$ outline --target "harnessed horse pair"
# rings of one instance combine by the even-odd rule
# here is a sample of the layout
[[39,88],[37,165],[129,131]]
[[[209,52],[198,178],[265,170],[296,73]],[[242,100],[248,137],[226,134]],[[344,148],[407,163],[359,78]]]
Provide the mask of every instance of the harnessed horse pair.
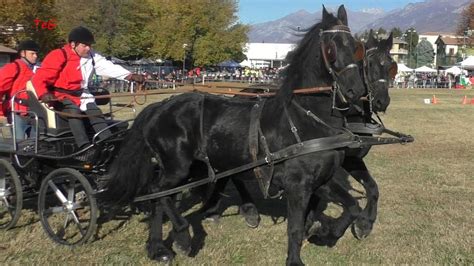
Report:
[[[370,146],[363,149],[359,148],[347,151],[343,166],[344,170],[338,171],[333,179],[316,194],[319,202],[313,202],[315,212],[311,212],[306,224],[308,236],[316,235],[311,239],[318,243],[332,246],[343,234],[348,226],[343,224],[352,222],[352,233],[356,238],[361,239],[369,235],[376,218],[378,193],[377,184],[370,175],[362,159],[367,154]],[[356,105],[354,110],[346,114],[347,122],[346,127],[355,133],[368,136],[373,134],[380,135],[385,128],[372,119],[373,113],[384,112],[389,105],[390,99],[388,94],[389,82],[397,73],[396,64],[390,56],[389,52],[391,48],[393,39],[391,34],[386,40],[375,40],[372,30],[365,45],[365,59],[358,64],[367,89],[367,96]],[[249,227],[257,227],[260,220],[259,214],[250,193],[248,192],[242,179],[232,177],[233,182],[242,199],[243,203],[240,207],[240,212],[244,217]],[[366,207],[360,212],[356,209],[356,213],[350,213],[349,206],[356,206],[353,198],[347,194],[335,197],[333,191],[341,189],[348,191],[352,188],[345,178],[349,173],[364,187],[367,197]],[[221,199],[220,193],[225,186],[227,179],[221,181],[218,188],[208,200],[201,210],[208,219],[215,221],[219,219]],[[260,186],[266,197],[271,177],[272,170],[270,166],[266,171],[260,168],[254,170],[258,178]],[[343,207],[344,211],[338,219],[333,219],[323,214],[329,201],[335,201]],[[318,227],[313,224],[318,221],[322,225]],[[261,184],[265,179],[265,186]],[[250,137],[251,141],[256,137]]]
[[[172,233],[177,248],[189,253],[191,249],[191,238],[188,221],[177,210],[171,195],[190,187],[204,184],[236,174],[241,178],[253,175],[253,168],[265,165],[273,165],[271,184],[285,193],[288,207],[288,246],[287,265],[302,265],[300,254],[301,246],[306,234],[305,225],[320,188],[329,181],[343,164],[346,147],[361,147],[360,139],[345,128],[347,107],[357,102],[366,90],[357,65],[363,54],[362,47],[353,39],[347,26],[346,10],[341,6],[336,17],[323,9],[323,20],[309,29],[298,46],[292,53],[281,86],[275,97],[268,98],[263,106],[255,107],[256,103],[253,99],[232,98],[200,93],[188,93],[179,95],[162,102],[149,105],[139,114],[122,145],[121,151],[110,170],[111,179],[105,191],[98,196],[103,200],[117,204],[125,204],[135,201],[150,200],[150,229],[147,244],[148,256],[153,260],[170,261],[175,254],[164,244],[162,237],[163,216],[167,214],[173,226]],[[254,146],[254,150],[248,145],[240,145],[250,136],[252,115],[257,109],[259,114],[258,126],[255,134],[261,139],[265,138],[267,144]],[[321,87],[331,84],[334,90],[327,94],[292,94],[295,88]],[[197,162],[207,167],[208,178],[197,180],[190,177],[192,167]]]

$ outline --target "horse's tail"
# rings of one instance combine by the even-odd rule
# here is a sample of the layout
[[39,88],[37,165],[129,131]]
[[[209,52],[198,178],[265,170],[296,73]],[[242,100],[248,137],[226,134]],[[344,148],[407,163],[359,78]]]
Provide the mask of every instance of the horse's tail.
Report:
[[116,205],[128,204],[143,190],[148,187],[155,172],[155,165],[151,158],[155,156],[146,138],[145,127],[147,123],[153,114],[151,108],[145,108],[135,120],[134,123],[122,142],[118,157],[113,161],[108,174],[109,178],[104,190],[97,195],[98,199],[107,204]]

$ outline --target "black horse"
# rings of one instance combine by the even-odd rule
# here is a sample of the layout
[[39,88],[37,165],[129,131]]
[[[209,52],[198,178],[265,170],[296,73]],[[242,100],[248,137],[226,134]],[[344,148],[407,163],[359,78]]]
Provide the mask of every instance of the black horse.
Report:
[[[188,93],[173,97],[166,101],[150,105],[139,114],[122,145],[121,151],[110,170],[111,179],[100,198],[118,204],[129,204],[137,195],[171,189],[188,182],[190,168],[196,160],[208,165],[209,176],[253,162],[248,145],[241,145],[249,140],[251,114],[257,108],[253,100],[230,98],[200,93]],[[352,139],[352,135],[333,126],[343,128],[344,118],[333,114],[335,106],[344,106],[358,100],[365,90],[356,62],[363,57],[363,49],[353,38],[347,25],[346,10],[341,6],[336,17],[323,9],[322,21],[311,28],[294,51],[282,85],[276,96],[268,99],[261,105],[259,118],[260,138],[265,137],[267,146],[258,148],[258,155],[263,156],[270,151],[281,151],[288,147],[305,146],[296,143],[335,135],[348,142]],[[274,164],[273,185],[285,191],[288,204],[288,265],[302,265],[300,251],[305,232],[305,222],[311,197],[316,190],[330,179],[341,165],[345,151],[337,149],[307,153]],[[169,260],[175,255],[163,244],[162,231],[163,214],[167,215],[172,223],[174,240],[178,248],[190,252],[191,237],[188,230],[189,224],[176,209],[172,197],[167,196],[152,201],[149,236],[147,244],[148,257],[158,260]],[[335,89],[330,93],[293,96],[293,89],[331,86]],[[328,121],[333,127],[323,125],[322,120]],[[323,120],[309,116],[315,113]],[[266,157],[271,164],[271,153]]]
[[[335,178],[321,188],[313,202],[315,212],[310,213],[307,224],[308,235],[317,235],[312,239],[319,244],[332,246],[344,233],[347,227],[353,222],[352,231],[353,235],[359,239],[365,238],[370,232],[376,217],[378,193],[377,185],[369,173],[362,159],[368,152],[370,148],[362,149],[349,149],[344,160],[344,168],[336,172]],[[393,41],[392,34],[385,40],[378,41],[372,36],[374,32],[370,31],[368,39],[365,45],[366,49],[365,59],[358,64],[366,86],[366,97],[344,113],[350,125],[357,123],[370,130],[373,125],[371,118],[373,113],[384,112],[390,103],[389,90],[389,81],[394,78],[398,67],[389,54]],[[246,188],[243,179],[238,177],[232,177],[233,183],[242,199],[242,203],[239,209],[248,226],[253,228],[258,226],[260,219],[258,211],[250,194]],[[361,214],[355,205],[355,200],[347,194],[333,193],[333,190],[345,189],[346,191],[350,190],[347,171],[364,186],[367,197],[367,203]],[[227,179],[218,183],[215,192],[206,202],[201,210],[208,219],[215,221],[219,220],[221,199],[220,193],[226,185]],[[333,219],[322,214],[331,200],[337,202],[344,208],[343,213],[338,219]],[[320,222],[320,227],[313,227],[315,222]]]
[[[363,160],[371,148],[367,148],[347,149],[342,169],[338,169],[334,177],[316,193],[317,196],[312,203],[314,212],[309,213],[307,222],[308,234],[317,236],[310,239],[319,244],[333,246],[344,233],[347,227],[352,223],[352,233],[358,239],[363,239],[370,234],[377,215],[378,186],[371,176]],[[369,92],[368,101],[359,104],[364,107],[363,112],[357,112],[347,116],[348,127],[360,135],[371,135],[382,128],[372,120],[372,113],[385,112],[390,102],[389,91],[389,83],[394,77],[397,71],[397,65],[391,57],[389,52],[393,43],[393,38],[391,34],[386,40],[376,40],[371,30],[366,46],[366,55],[364,59],[364,81]],[[347,190],[351,189],[348,177],[351,176],[362,185],[365,190],[367,199],[366,205],[362,212],[355,210],[358,215],[352,214],[357,207],[352,205],[338,204],[344,209],[339,218],[332,218],[323,214],[329,202],[343,203],[335,195],[332,190],[343,187]],[[319,222],[320,226],[311,228],[314,222]],[[355,221],[347,217],[356,217]]]

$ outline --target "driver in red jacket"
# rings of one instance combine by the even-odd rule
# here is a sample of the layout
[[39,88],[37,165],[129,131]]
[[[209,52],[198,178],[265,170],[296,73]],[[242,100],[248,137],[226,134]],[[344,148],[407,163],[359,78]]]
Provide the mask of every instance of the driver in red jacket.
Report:
[[[93,96],[88,89],[88,85],[94,72],[98,75],[106,76],[118,79],[131,81],[144,82],[143,76],[136,74],[132,74],[124,68],[111,62],[104,57],[96,53],[91,47],[95,42],[93,34],[86,27],[76,27],[69,34],[68,39],[68,43],[61,48],[54,50],[47,54],[39,69],[33,77],[32,82],[39,99],[46,103],[54,103],[59,101],[62,104],[56,104],[62,111],[73,115],[78,114],[86,114],[95,132],[102,131],[98,139],[104,139],[110,136],[111,132],[108,129],[104,130],[107,126],[106,122],[101,111],[95,103]],[[76,144],[79,149],[83,149],[89,147],[91,143],[88,137],[82,118],[72,116],[67,118],[75,140]],[[89,155],[93,154],[93,150],[89,149]],[[91,159],[86,156],[85,160],[89,161]]]

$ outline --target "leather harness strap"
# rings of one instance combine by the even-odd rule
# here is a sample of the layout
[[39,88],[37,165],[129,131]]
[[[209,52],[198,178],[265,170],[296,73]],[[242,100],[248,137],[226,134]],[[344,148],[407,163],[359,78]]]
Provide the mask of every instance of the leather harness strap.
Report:
[[[251,157],[254,162],[258,160],[258,153],[261,147],[265,153],[265,158],[271,158],[271,154],[265,137],[261,129],[260,122],[260,117],[266,101],[266,99],[262,99],[253,106],[250,116],[249,139],[249,149]],[[269,189],[273,175],[274,169],[274,164],[267,160],[267,165],[264,165],[253,168],[253,170],[261,190],[265,199],[270,197],[270,199],[274,197],[269,195]],[[279,195],[275,196],[278,197]]]

